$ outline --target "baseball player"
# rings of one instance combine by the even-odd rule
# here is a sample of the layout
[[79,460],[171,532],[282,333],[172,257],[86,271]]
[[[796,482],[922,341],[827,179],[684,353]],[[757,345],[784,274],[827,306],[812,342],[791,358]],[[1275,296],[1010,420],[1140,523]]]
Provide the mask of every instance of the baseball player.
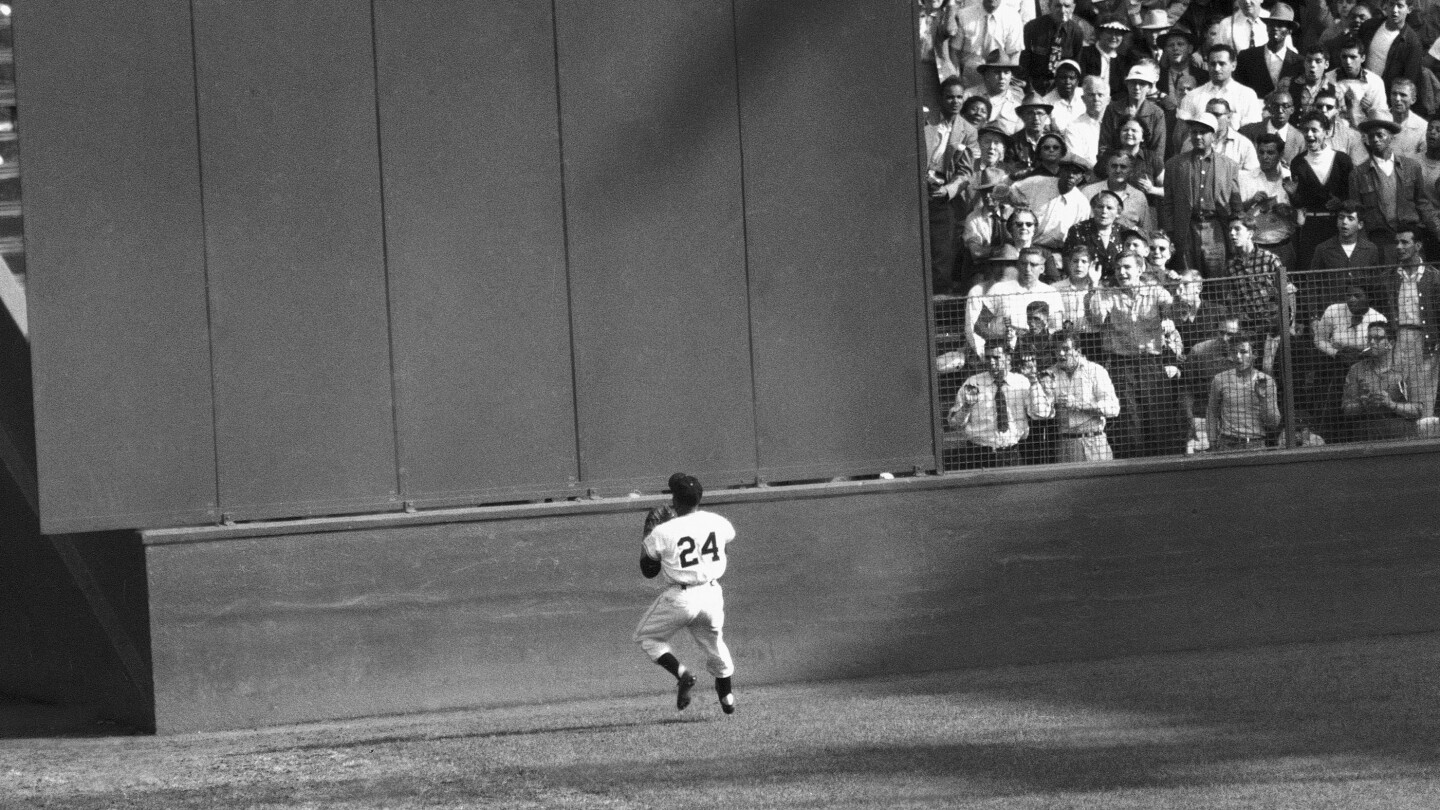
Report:
[[665,513],[652,510],[645,521],[649,531],[642,542],[641,571],[647,579],[663,574],[667,586],[639,622],[633,638],[654,661],[677,678],[677,709],[684,710],[691,702],[690,693],[697,680],[672,654],[668,641],[680,629],[687,629],[706,654],[708,671],[715,677],[715,688],[722,709],[727,715],[735,712],[736,700],[730,686],[735,664],[722,636],[724,617],[723,593],[718,579],[726,572],[726,547],[736,534],[728,519],[698,508],[703,492],[702,484],[693,476],[678,473],[669,478],[674,517],[652,525],[651,518],[663,518]]

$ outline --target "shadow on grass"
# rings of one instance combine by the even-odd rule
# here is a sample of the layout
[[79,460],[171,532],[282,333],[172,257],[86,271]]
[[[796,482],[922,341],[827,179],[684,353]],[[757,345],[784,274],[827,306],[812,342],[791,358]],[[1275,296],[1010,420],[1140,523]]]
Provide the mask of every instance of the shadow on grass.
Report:
[[590,725],[578,725],[446,734],[434,734],[420,733],[377,736],[346,742],[331,742],[291,745],[253,752],[259,754],[293,752],[309,750],[337,750],[374,747],[380,745],[492,739],[512,737],[530,737],[557,734],[597,734],[622,730],[701,722],[705,722],[705,717],[689,716],[620,723],[602,723]]

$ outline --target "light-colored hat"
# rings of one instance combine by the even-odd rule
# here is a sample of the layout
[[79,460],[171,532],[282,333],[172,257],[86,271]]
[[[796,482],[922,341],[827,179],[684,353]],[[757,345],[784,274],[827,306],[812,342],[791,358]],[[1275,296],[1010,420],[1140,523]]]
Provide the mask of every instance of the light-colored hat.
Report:
[[1392,120],[1372,117],[1357,123],[1354,127],[1362,132],[1366,132],[1375,128],[1383,128],[1393,134],[1397,134],[1402,130],[1401,126]]
[[1090,172],[1094,166],[1093,162],[1082,154],[1068,153],[1059,161],[1059,167],[1071,166],[1086,172]]
[[1161,30],[1171,28],[1171,22],[1168,15],[1164,9],[1152,9],[1144,12],[1140,23],[1138,27],[1143,30]]
[[975,69],[983,71],[985,70],[1008,69],[1014,71],[1018,70],[1020,66],[1017,61],[995,53],[995,58],[986,61],[978,65]]
[[1155,68],[1147,64],[1138,64],[1130,68],[1125,78],[1125,82],[1134,81],[1139,81],[1146,82],[1153,85],[1158,83],[1159,79],[1158,72]]
[[1069,67],[1073,68],[1078,76],[1084,76],[1084,71],[1076,60],[1066,59],[1057,63],[1054,73],[1058,75],[1059,70],[1063,67]]
[[1202,126],[1209,129],[1212,132],[1218,132],[1220,127],[1218,119],[1212,114],[1208,112],[1201,112],[1191,116],[1187,119],[1192,126]]
[[1268,14],[1263,17],[1263,21],[1267,24],[1285,25],[1291,28],[1299,28],[1293,11],[1290,6],[1283,3],[1276,3],[1272,8]]

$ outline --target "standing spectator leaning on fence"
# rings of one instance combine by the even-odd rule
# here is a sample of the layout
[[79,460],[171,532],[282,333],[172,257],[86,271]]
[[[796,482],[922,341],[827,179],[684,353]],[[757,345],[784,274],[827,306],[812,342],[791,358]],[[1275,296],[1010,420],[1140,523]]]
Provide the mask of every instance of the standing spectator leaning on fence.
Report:
[[1026,377],[1011,370],[1010,355],[1005,339],[993,339],[986,343],[984,355],[989,368],[966,379],[957,393],[956,402],[947,415],[950,426],[961,434],[964,442],[960,455],[962,469],[977,469],[1020,465],[1022,461],[1018,445],[1029,435],[1029,419],[1031,415],[1045,415],[1037,394]]
[[1056,364],[1039,376],[1039,415],[1048,417],[1053,415],[1056,421],[1056,461],[1061,463],[1074,462],[1107,461],[1113,459],[1113,452],[1106,435],[1106,423],[1120,414],[1120,404],[1106,368],[1086,359],[1073,333],[1062,333],[1055,338]]
[[1254,368],[1256,338],[1242,334],[1231,342],[1233,367],[1216,375],[1211,382],[1206,420],[1212,451],[1225,452],[1264,449],[1268,435],[1280,426],[1281,416],[1278,406],[1279,398],[1274,378]]

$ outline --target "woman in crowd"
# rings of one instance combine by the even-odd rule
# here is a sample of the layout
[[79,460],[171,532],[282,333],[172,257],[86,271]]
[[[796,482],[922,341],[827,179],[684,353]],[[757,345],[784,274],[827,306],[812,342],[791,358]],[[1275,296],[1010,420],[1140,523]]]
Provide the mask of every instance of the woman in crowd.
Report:
[[1064,243],[1062,253],[1067,256],[1077,247],[1083,246],[1089,248],[1094,265],[1102,280],[1113,284],[1115,277],[1115,261],[1124,250],[1116,223],[1123,209],[1123,202],[1119,196],[1108,190],[1101,190],[1091,201],[1091,218],[1080,222],[1071,228]]
[[1034,176],[1058,177],[1060,160],[1066,155],[1067,149],[1062,135],[1057,132],[1046,132],[1037,143],[1036,150],[1037,157],[1032,168],[1015,173],[1014,179],[1018,180]]
[[1349,194],[1349,178],[1353,165],[1350,156],[1330,147],[1331,123],[1322,113],[1308,112],[1296,118],[1307,149],[1291,163],[1291,177],[1284,186],[1297,213],[1298,228],[1296,249],[1298,269],[1308,269],[1315,246],[1336,235],[1335,213]]
[[1121,124],[1117,134],[1118,144],[1114,151],[1131,155],[1131,180],[1149,196],[1157,198],[1163,196],[1164,158],[1146,147],[1147,133],[1143,122],[1135,118],[1129,118]]

